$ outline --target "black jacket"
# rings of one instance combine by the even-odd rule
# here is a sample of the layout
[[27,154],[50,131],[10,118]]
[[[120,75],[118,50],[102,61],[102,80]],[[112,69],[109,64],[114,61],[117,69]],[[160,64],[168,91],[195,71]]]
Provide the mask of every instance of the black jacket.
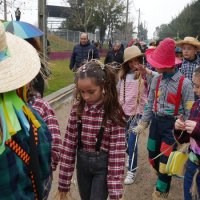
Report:
[[121,64],[122,62],[123,64],[123,51],[120,50],[116,52],[113,51],[115,50],[111,50],[107,53],[104,63],[105,64],[113,62],[116,62]]
[[97,49],[91,44],[90,43],[89,41],[86,45],[83,45],[79,44],[75,45],[74,49],[73,50],[70,62],[70,69],[76,68],[80,67],[80,64],[85,60],[95,59],[99,59],[99,53]]

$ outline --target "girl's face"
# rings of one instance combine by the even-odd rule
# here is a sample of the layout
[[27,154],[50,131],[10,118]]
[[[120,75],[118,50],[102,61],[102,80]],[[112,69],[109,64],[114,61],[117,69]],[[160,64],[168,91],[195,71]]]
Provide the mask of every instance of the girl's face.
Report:
[[83,79],[79,79],[77,84],[78,86],[78,88],[82,97],[86,102],[86,103],[91,104],[101,103],[103,100],[103,94],[102,90],[103,90],[101,86],[96,85],[94,79],[90,78],[87,78]]
[[188,44],[184,44],[182,47],[182,49],[183,57],[188,60],[193,60],[194,59],[197,52],[196,48],[193,46]]
[[134,58],[128,61],[129,68],[133,71],[136,71],[139,64],[140,64],[138,58]]
[[193,90],[198,97],[200,97],[200,75],[199,74],[197,75],[194,74],[192,78],[193,84]]

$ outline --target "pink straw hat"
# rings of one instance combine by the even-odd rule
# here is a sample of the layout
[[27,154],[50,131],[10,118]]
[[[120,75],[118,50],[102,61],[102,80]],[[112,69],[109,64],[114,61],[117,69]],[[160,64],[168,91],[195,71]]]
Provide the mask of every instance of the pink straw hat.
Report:
[[174,40],[170,38],[167,38],[163,40],[156,49],[150,49],[146,51],[146,58],[147,60],[153,67],[158,68],[171,68],[176,65],[175,60],[175,42]]

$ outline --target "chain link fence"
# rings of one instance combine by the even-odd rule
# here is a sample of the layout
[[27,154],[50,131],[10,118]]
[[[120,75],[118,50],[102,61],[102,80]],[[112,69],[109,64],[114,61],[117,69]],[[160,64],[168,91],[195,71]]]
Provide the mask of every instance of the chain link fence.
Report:
[[[51,28],[49,29],[48,30],[48,40],[50,41],[52,50],[56,51],[60,51],[71,50],[73,49],[74,45],[80,42],[80,36],[82,32],[78,31],[72,31],[67,29],[59,28]],[[90,33],[88,33],[88,35],[90,42],[95,41],[96,41],[96,34]]]

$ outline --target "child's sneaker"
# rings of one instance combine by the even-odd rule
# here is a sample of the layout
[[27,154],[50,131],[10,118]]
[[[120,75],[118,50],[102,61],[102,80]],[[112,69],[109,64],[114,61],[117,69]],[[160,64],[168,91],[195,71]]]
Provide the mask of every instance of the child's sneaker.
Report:
[[137,173],[128,171],[126,177],[124,181],[124,184],[128,185],[133,184],[135,180],[136,174]]

